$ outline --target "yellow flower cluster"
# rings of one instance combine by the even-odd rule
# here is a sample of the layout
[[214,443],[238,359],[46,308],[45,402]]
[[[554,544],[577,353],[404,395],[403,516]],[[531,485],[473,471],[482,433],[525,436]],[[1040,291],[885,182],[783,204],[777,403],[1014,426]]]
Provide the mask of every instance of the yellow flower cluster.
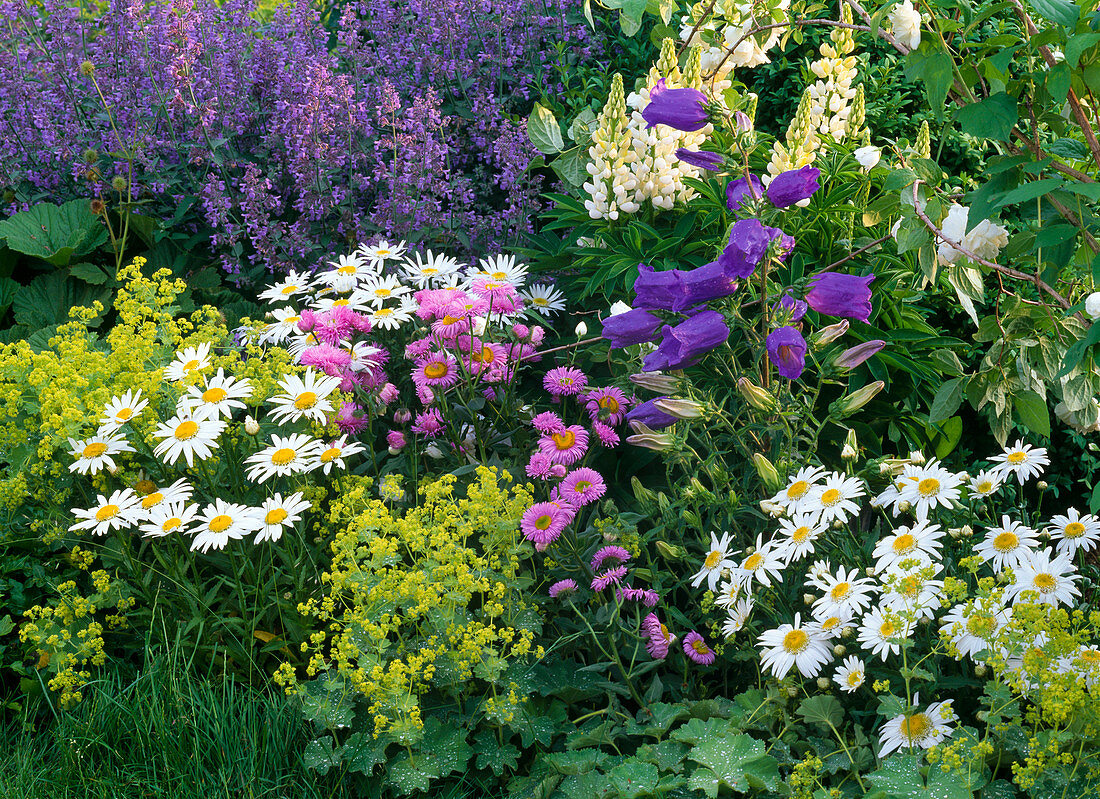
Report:
[[87,596],[81,595],[74,580],[66,581],[57,586],[58,598],[49,605],[32,607],[24,613],[27,620],[20,628],[20,640],[37,648],[39,655],[37,668],[49,670],[53,675],[47,684],[49,688],[59,694],[59,705],[68,708],[82,700],[80,688],[91,678],[87,666],[102,666],[106,659],[103,636],[104,624],[96,620],[97,612],[113,606],[118,612],[104,616],[108,626],[116,627],[124,623],[124,614],[134,603],[120,582],[112,581],[106,571],[98,570],[90,574],[94,592]]
[[[510,718],[521,701],[511,684],[500,679],[510,661],[533,654],[532,641],[540,620],[536,610],[523,601],[521,588],[530,582],[521,576],[521,563],[532,551],[519,532],[518,520],[532,499],[528,488],[512,486],[509,474],[480,466],[463,499],[455,495],[455,477],[449,476],[420,487],[421,503],[402,515],[375,497],[369,478],[348,478],[329,509],[328,525],[338,531],[332,544],[332,565],[322,578],[327,593],[300,605],[301,612],[318,620],[320,629],[300,646],[310,657],[304,673],[309,676],[336,671],[368,702],[376,735],[386,730],[393,735],[420,728],[419,696],[431,687],[457,696],[468,693],[474,680],[481,681],[489,697],[483,710],[500,719]],[[285,663],[276,674],[276,681],[292,694],[298,688],[295,670]]]

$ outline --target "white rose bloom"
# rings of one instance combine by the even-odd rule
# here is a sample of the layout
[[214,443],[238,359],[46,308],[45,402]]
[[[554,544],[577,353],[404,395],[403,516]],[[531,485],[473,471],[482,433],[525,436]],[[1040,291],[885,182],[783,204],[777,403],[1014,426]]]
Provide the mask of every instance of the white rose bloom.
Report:
[[916,49],[920,46],[922,20],[920,12],[916,10],[910,0],[904,2],[896,6],[891,12],[889,16],[893,33],[900,41],[911,49]]
[[1086,298],[1085,305],[1085,311],[1093,320],[1100,318],[1100,292],[1093,292]]
[[877,165],[881,157],[881,150],[877,147],[870,145],[854,150],[854,156],[856,160],[865,171],[868,171]]
[[963,246],[980,257],[990,261],[995,260],[1000,251],[1008,242],[1007,230],[1003,226],[993,223],[987,219],[982,221],[967,234],[962,241]]
[[[966,206],[952,205],[947,216],[941,224],[941,229],[945,237],[955,242],[962,243],[965,236],[969,210]],[[937,252],[941,260],[950,264],[955,263],[962,255],[959,251],[945,241],[940,241]]]

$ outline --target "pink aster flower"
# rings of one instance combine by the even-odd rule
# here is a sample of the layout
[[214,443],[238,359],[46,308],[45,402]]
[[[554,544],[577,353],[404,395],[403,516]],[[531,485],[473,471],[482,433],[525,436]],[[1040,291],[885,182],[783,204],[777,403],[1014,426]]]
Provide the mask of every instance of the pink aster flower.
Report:
[[395,385],[387,382],[383,386],[379,393],[379,400],[384,404],[388,405],[398,399],[400,395],[399,391]]
[[548,456],[541,452],[537,452],[533,454],[525,468],[527,476],[540,479],[547,479],[550,475],[552,464]]
[[601,475],[591,468],[583,467],[573,471],[566,476],[560,487],[562,496],[573,505],[582,506],[592,503],[604,495],[606,491],[606,486]]
[[588,433],[580,425],[572,425],[559,432],[552,433],[539,438],[539,451],[547,455],[553,463],[568,466],[574,464],[583,457],[588,448]]
[[558,478],[564,477],[568,470],[567,467],[561,464],[555,464],[550,468],[550,473],[551,477]]
[[321,344],[321,345],[308,348],[301,353],[300,360],[301,365],[317,367],[330,376],[341,376],[351,362],[351,353],[343,348],[335,347],[329,344]]
[[503,371],[507,361],[507,355],[505,349],[499,345],[490,343],[475,342],[474,350],[468,356],[466,360],[468,370],[472,373],[483,376],[486,380],[497,381],[503,378]]
[[536,347],[542,344],[545,338],[546,330],[542,327],[537,325],[532,328],[530,335],[530,343]]
[[563,432],[565,429],[564,421],[555,413],[547,411],[535,416],[532,420],[532,426],[542,434],[547,435]]
[[517,339],[522,340],[526,339],[530,334],[530,328],[525,325],[516,323],[512,326],[512,332],[516,337]]
[[628,572],[627,566],[620,565],[611,568],[601,574],[597,575],[591,580],[591,589],[598,592],[612,585],[618,585]]
[[593,422],[592,427],[600,444],[606,447],[611,448],[618,446],[620,442],[620,437],[616,431],[609,426],[600,422]]
[[616,566],[620,565],[631,559],[631,552],[620,546],[613,545],[603,547],[595,553],[590,564],[590,568],[594,572],[600,571],[604,566],[608,560],[614,560]]
[[369,426],[369,418],[361,414],[362,407],[353,402],[344,402],[338,408],[335,415],[335,422],[341,431],[347,433],[357,433]]
[[587,379],[582,371],[573,367],[558,367],[547,372],[544,377],[543,382],[544,388],[554,397],[566,396],[573,396],[582,392],[587,387]]
[[407,442],[404,435],[401,431],[391,430],[387,435],[387,444],[391,454],[395,454],[405,448]]
[[425,356],[431,351],[434,346],[434,341],[430,338],[423,338],[410,341],[405,348],[405,357],[411,360],[415,360]]
[[499,301],[506,298],[512,298],[516,296],[516,288],[507,282],[486,277],[475,278],[471,286],[471,291],[478,296],[489,300],[493,303],[494,311],[498,309]]
[[578,588],[577,583],[573,580],[567,578],[554,583],[549,590],[549,596],[552,598],[565,598],[576,592]]
[[631,401],[621,389],[614,387],[592,389],[585,395],[586,407],[592,420],[603,422],[609,425],[616,425],[622,422]]
[[441,412],[435,408],[431,408],[416,415],[415,424],[410,428],[413,432],[425,435],[429,438],[433,438],[442,433],[445,427]]
[[469,317],[462,314],[456,307],[452,314],[449,306],[447,314],[432,322],[431,327],[433,333],[445,339],[451,340],[469,331],[471,322]]
[[496,391],[492,388],[486,387],[488,388],[483,389],[482,394],[487,401],[494,402],[498,399]]
[[434,352],[416,361],[416,366],[412,372],[412,379],[417,386],[431,386],[447,388],[457,383],[459,379],[458,366],[453,356],[445,352]]
[[520,530],[526,538],[534,543],[537,550],[542,551],[559,537],[573,517],[559,505],[552,502],[541,502],[532,506],[523,513],[520,522]]
[[672,635],[667,628],[659,619],[655,613],[650,613],[642,620],[641,631],[647,638],[646,649],[654,659],[663,659],[667,656],[670,645],[676,640],[676,636]]
[[428,406],[435,402],[435,395],[432,389],[427,386],[422,385],[416,387],[416,393],[419,400],[423,405]]
[[709,665],[715,661],[715,654],[706,643],[704,639],[698,632],[694,630],[686,635],[682,643],[683,649],[686,655],[694,662],[701,665]]
[[642,603],[645,606],[650,608],[655,607],[659,600],[659,596],[656,591],[649,589],[634,588],[630,586],[621,586],[616,591],[616,597],[621,601],[633,601]]

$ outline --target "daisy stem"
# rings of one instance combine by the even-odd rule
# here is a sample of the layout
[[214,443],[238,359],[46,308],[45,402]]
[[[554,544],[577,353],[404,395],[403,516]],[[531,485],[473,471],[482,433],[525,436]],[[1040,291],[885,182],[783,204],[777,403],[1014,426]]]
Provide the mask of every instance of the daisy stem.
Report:
[[853,767],[852,775],[854,776],[861,789],[866,793],[866,788],[860,776],[853,757],[843,737],[832,722],[827,717],[825,720],[829,727],[833,732]]

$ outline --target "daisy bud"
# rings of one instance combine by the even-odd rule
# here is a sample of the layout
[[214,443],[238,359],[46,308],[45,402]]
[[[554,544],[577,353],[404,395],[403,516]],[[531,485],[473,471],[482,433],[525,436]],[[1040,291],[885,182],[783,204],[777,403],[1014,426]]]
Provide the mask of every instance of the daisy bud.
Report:
[[972,527],[967,524],[960,528],[961,534],[965,537],[971,537],[974,532]]
[[582,321],[576,325],[575,329],[575,333],[578,338],[581,338],[587,334],[588,330],[586,323]]
[[1045,491],[1049,488],[1049,484],[1045,481],[1040,480],[1036,485],[1037,489],[1041,491]]
[[926,459],[922,452],[918,451],[911,451],[909,456],[909,460],[912,464],[917,465],[923,465],[926,461]]
[[855,628],[851,626],[845,626],[841,631],[841,637],[846,639],[852,637],[855,633]]
[[678,419],[693,419],[703,416],[704,406],[696,401],[681,398],[665,397],[654,401],[654,406],[660,410]]
[[799,688],[794,686],[789,686],[786,690],[787,696],[792,699],[799,697]]
[[962,527],[958,528],[949,528],[948,533],[950,537],[957,540],[962,537]]
[[912,508],[911,504],[907,501],[902,501],[899,505],[899,510],[902,512],[908,512]]
[[254,436],[258,434],[260,429],[260,425],[251,415],[247,415],[244,424],[245,432],[249,435]]
[[830,680],[825,677],[819,677],[816,682],[819,689],[824,691],[828,689],[830,685]]
[[769,493],[777,491],[780,486],[780,479],[777,471],[770,461],[762,453],[755,453],[752,458],[755,469],[763,482]]
[[877,572],[877,568],[868,566],[870,567],[865,567],[864,572],[867,577],[873,577]]
[[633,308],[623,301],[616,301],[609,309],[609,315],[617,315],[629,312]]
[[843,529],[845,523],[839,519],[837,519],[832,522],[832,528],[838,530]]
[[886,462],[882,462],[879,466],[879,470],[880,474],[887,474],[893,472],[893,468],[890,464]]
[[847,433],[844,445],[842,449],[841,457],[845,460],[855,460],[858,456],[858,443],[854,429],[849,429]]
[[815,595],[806,592],[803,596],[803,602],[808,605],[812,605],[816,599]]
[[117,476],[121,471],[120,467],[116,465],[109,465],[106,470],[112,476]]
[[761,510],[773,518],[780,518],[785,512],[783,506],[768,500],[762,500],[759,504]]
[[975,676],[980,678],[985,676],[987,672],[987,667],[983,664],[977,664],[974,670]]
[[847,648],[842,644],[838,644],[833,647],[834,656],[839,657],[845,656],[847,652]]

